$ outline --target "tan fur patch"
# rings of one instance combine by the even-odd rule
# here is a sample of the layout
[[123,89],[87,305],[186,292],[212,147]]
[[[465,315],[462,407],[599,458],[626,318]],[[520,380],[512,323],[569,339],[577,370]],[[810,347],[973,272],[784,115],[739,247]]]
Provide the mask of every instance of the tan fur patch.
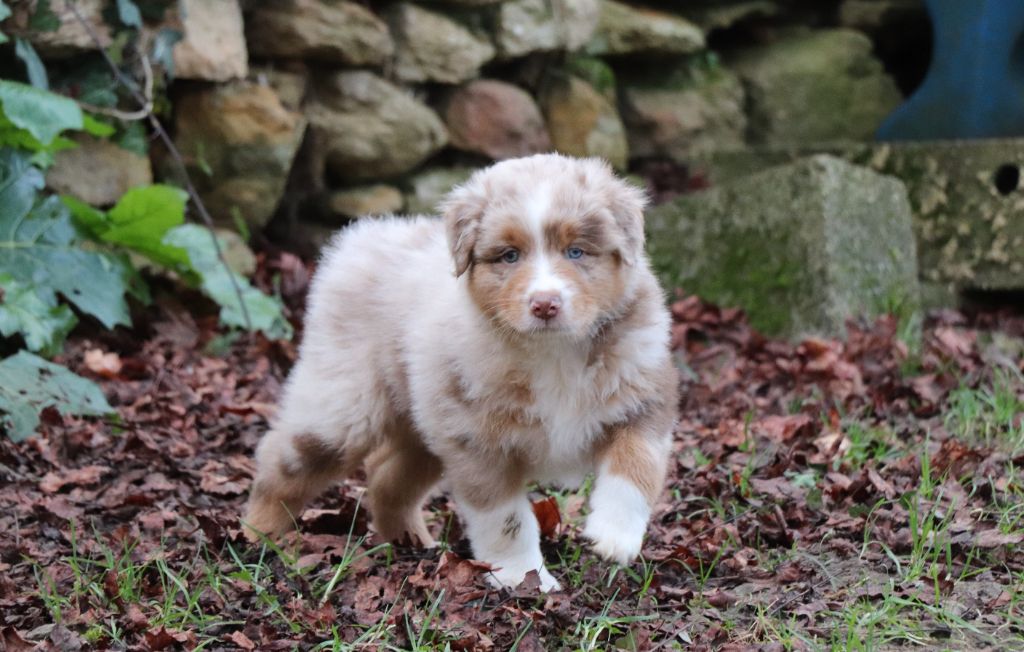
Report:
[[309,433],[303,433],[293,437],[292,442],[300,460],[301,468],[298,472],[313,475],[328,474],[334,472],[341,472],[344,466],[345,454],[340,448],[325,441],[319,436]]
[[528,479],[526,463],[517,455],[508,455],[498,460],[493,452],[484,455],[472,454],[449,461],[448,472],[459,496],[475,509],[486,510],[506,502],[523,491]]
[[496,450],[515,448],[515,442],[519,440],[524,432],[537,431],[540,427],[539,422],[527,412],[527,408],[533,400],[533,393],[528,383],[516,372],[509,372],[506,383],[501,386],[499,391],[488,395],[486,399],[474,399],[469,396],[463,379],[453,373],[449,375],[447,395],[459,404],[475,413],[484,415],[479,431],[465,439],[465,446]]
[[669,435],[678,407],[678,371],[667,361],[659,370],[656,382],[657,391],[651,392],[652,398],[637,415],[623,423],[610,425],[597,451],[598,461],[608,463],[609,472],[627,479],[637,486],[651,504],[655,502],[663,487],[667,468],[667,460],[655,457],[658,442]]
[[370,455],[366,462],[368,481],[368,502],[375,529],[383,538],[393,541],[401,541],[408,537],[411,543],[423,546],[432,546],[434,542],[425,525],[421,505],[426,495],[442,475],[442,462],[426,449],[409,425],[394,432],[393,437]]

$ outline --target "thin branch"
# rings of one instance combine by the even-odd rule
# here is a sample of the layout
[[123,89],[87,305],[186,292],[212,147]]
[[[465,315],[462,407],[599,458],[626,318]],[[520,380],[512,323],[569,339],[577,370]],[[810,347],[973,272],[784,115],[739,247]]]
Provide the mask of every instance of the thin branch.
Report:
[[137,121],[146,119],[152,114],[153,106],[153,72],[148,57],[142,55],[141,60],[144,77],[144,94],[145,104],[142,108],[133,112],[128,112],[113,108],[99,106],[78,100],[78,104],[84,109],[90,112],[103,115],[127,122]]
[[[168,150],[185,185],[186,190],[210,235],[218,260],[226,269],[248,330],[253,330],[252,323],[241,289],[234,272],[227,263],[215,232],[213,220],[201,199],[193,183],[182,155],[159,120],[153,112],[152,91],[152,71],[146,53],[140,54],[146,79],[146,93],[140,92],[135,83],[124,74],[103,47],[100,39],[93,26],[79,11],[72,0],[64,0],[65,7],[72,12],[79,23],[87,32],[90,38],[99,51],[120,85],[126,88],[141,108],[137,111],[125,115],[133,116],[137,113],[143,113],[142,117],[133,119],[148,119],[152,128]],[[87,105],[87,110],[93,110]]]

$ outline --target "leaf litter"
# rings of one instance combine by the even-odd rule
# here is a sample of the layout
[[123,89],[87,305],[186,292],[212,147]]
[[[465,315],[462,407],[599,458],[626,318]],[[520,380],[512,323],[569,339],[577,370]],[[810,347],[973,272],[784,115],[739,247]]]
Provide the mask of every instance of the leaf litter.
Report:
[[[514,591],[489,588],[486,565],[473,560],[452,505],[442,494],[428,502],[430,530],[445,543],[439,551],[384,545],[370,530],[359,476],[318,498],[280,548],[245,544],[238,519],[253,472],[251,457],[296,354],[293,343],[218,332],[216,315],[183,309],[189,301],[156,290],[156,299],[134,333],[96,330],[73,336],[61,361],[101,386],[116,414],[96,419],[43,411],[39,437],[18,443],[0,437],[0,649],[251,649],[367,648],[482,650],[618,649],[843,649],[854,638],[875,646],[911,644],[983,647],[1020,644],[1024,637],[1019,610],[1024,566],[1020,467],[1024,460],[1022,349],[1024,318],[1014,314],[938,312],[926,319],[919,347],[902,342],[895,319],[850,324],[846,340],[809,339],[796,344],[764,338],[749,327],[742,312],[680,294],[673,303],[673,341],[684,388],[669,484],[654,512],[641,561],[621,570],[595,558],[578,535],[586,511],[579,493],[535,491],[546,560],[566,591],[544,596],[532,575]],[[294,255],[261,255],[257,283],[280,288],[288,317],[298,325],[310,270]]]

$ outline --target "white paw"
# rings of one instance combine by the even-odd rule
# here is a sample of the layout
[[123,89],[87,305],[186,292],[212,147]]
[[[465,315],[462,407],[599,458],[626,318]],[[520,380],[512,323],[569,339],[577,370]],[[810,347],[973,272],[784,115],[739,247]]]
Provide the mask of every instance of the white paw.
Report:
[[595,552],[602,557],[623,565],[627,565],[637,557],[640,553],[646,528],[646,519],[613,518],[607,512],[595,511],[589,515],[582,535],[592,541]]
[[[488,574],[488,579],[492,586],[496,588],[514,588],[523,582],[528,572],[535,569],[496,568]],[[561,588],[559,583],[544,566],[537,569],[541,585],[540,588],[542,592],[548,592],[559,591]]]

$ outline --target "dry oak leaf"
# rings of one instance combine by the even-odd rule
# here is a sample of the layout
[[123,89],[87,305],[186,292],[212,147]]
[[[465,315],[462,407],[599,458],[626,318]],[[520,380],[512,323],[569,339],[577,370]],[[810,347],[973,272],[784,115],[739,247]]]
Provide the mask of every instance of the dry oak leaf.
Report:
[[234,643],[244,650],[253,650],[256,648],[256,644],[240,630],[236,630],[227,636],[227,639]]
[[76,469],[67,470],[60,473],[50,471],[40,480],[39,487],[44,493],[55,493],[66,485],[89,485],[97,483],[102,476],[110,471],[110,467],[99,465],[90,465]]
[[776,415],[766,417],[753,424],[755,428],[770,440],[781,442],[788,441],[802,431],[812,427],[813,419],[805,414],[797,414],[781,416]]
[[538,522],[541,535],[545,538],[552,538],[557,536],[557,531],[561,521],[560,513],[557,501],[554,497],[546,497],[546,498],[532,502],[532,508]]

